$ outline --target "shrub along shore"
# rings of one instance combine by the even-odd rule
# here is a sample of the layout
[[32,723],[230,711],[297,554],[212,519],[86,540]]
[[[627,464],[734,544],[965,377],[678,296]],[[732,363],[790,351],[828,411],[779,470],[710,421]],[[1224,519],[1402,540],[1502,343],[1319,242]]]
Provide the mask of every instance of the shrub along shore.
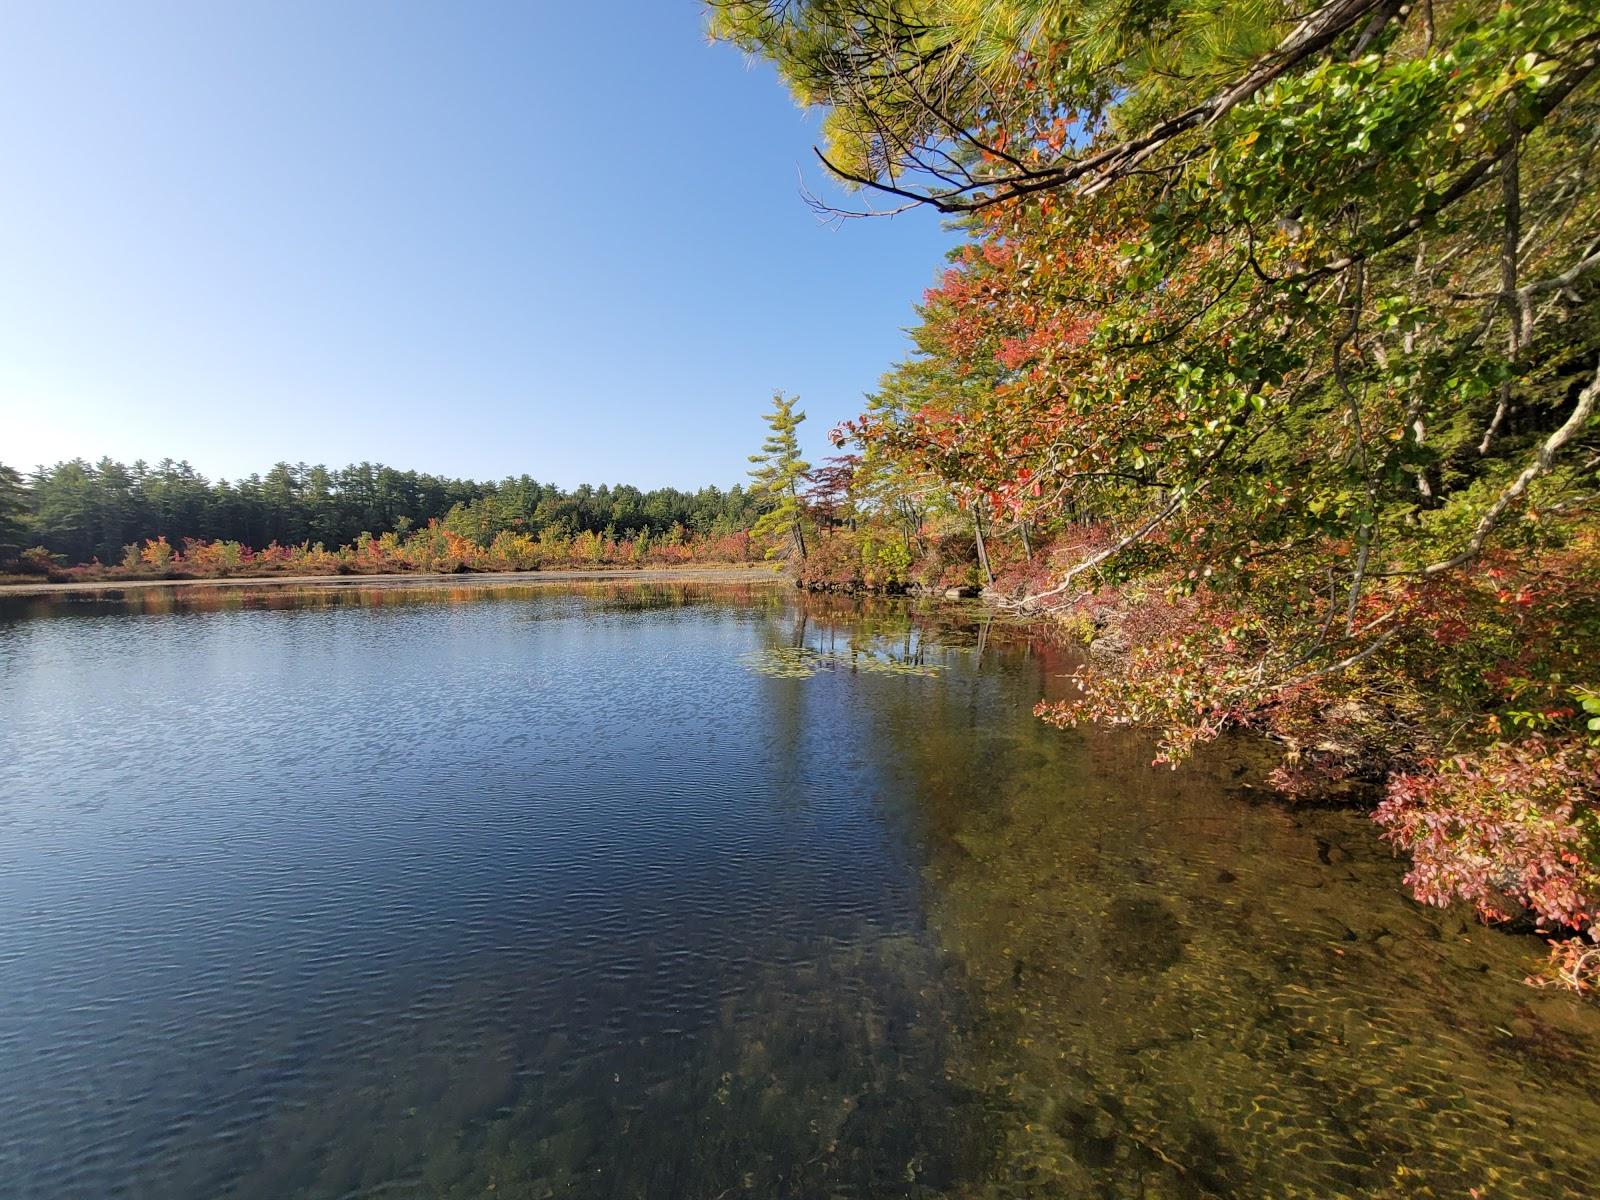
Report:
[[619,538],[585,532],[573,537],[550,534],[539,538],[503,530],[485,546],[435,523],[406,535],[390,532],[329,550],[320,544],[276,545],[256,550],[237,542],[186,539],[176,548],[163,537],[128,546],[121,562],[66,565],[42,549],[25,551],[0,578],[0,584],[86,584],[160,580],[480,573],[635,569],[746,565],[762,560],[744,531],[716,537],[697,537],[676,531],[654,540],[646,534]]

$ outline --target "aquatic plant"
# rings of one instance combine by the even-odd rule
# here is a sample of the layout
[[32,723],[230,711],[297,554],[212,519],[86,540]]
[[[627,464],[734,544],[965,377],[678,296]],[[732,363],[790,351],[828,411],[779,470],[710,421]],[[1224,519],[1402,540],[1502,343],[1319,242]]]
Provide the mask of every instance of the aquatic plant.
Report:
[[740,662],[756,673],[776,678],[808,678],[818,673],[826,664],[825,656],[807,647],[779,646],[752,651],[740,657]]
[[749,652],[739,659],[750,671],[776,678],[808,678],[826,670],[843,670],[871,674],[930,677],[940,674],[941,666],[852,647],[845,650],[820,651],[807,646],[777,646]]

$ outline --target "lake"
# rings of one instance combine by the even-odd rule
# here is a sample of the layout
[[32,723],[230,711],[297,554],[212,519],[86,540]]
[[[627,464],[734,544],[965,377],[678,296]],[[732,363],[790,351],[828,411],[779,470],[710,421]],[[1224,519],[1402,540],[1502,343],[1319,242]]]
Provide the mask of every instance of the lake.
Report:
[[1140,735],[1050,730],[1030,714],[1040,695],[1064,695],[1076,653],[1047,632],[1004,624],[977,606],[801,597],[774,584],[399,587],[180,589],[0,601],[0,1195],[10,1198],[635,1197],[1592,1197],[1600,1192],[1600,1008],[1522,984],[1542,946],[1407,900],[1397,863],[1360,813],[1280,805],[1258,788],[1262,753],[1238,740],[1176,772],[1154,768]]

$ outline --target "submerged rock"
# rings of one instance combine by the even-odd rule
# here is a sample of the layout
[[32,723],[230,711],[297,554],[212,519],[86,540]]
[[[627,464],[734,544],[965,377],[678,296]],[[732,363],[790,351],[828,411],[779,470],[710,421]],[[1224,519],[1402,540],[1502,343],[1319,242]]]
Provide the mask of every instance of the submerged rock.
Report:
[[1107,916],[1108,921],[1124,941],[1117,960],[1124,971],[1158,972],[1168,969],[1181,957],[1187,939],[1171,907],[1158,898],[1124,894],[1112,901]]

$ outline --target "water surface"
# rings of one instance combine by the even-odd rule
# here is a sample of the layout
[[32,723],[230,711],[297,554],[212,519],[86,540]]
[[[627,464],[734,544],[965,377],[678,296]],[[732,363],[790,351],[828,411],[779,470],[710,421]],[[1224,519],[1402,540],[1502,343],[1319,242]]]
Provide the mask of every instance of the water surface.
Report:
[[1396,864],[1357,813],[1283,808],[1254,790],[1251,748],[1228,745],[1178,774],[1149,768],[1150,746],[1135,736],[1060,734],[1030,717],[1037,697],[1062,691],[1072,651],[973,609],[809,600],[762,586],[460,587],[170,591],[12,601],[0,608],[0,1195],[11,1197],[1035,1197],[1585,1197],[1600,1194],[1600,1009],[1521,985],[1540,947],[1405,900]]

